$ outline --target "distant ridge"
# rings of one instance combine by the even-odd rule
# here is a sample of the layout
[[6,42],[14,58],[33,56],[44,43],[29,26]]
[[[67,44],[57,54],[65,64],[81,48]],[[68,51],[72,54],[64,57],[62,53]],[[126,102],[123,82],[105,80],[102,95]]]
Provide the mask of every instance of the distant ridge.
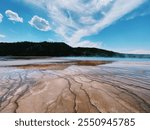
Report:
[[0,43],[0,56],[54,56],[58,57],[65,56],[93,56],[110,57],[129,57],[146,58],[150,58],[150,55],[141,55],[127,54],[119,53],[107,50],[94,48],[83,48],[81,47],[73,48],[66,44],[62,42],[31,42],[26,41],[22,42],[6,43]]

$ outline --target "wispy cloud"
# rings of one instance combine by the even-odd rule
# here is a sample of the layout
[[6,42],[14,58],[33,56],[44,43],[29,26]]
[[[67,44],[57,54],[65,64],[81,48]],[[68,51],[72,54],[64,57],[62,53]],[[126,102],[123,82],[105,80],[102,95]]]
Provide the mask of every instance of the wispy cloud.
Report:
[[81,38],[98,32],[109,26],[116,21],[126,14],[128,13],[137,7],[141,4],[142,4],[144,0],[128,1],[130,0],[117,0],[117,2],[116,0],[110,9],[105,15],[102,19],[98,20],[97,23],[91,26],[89,26],[86,28],[81,29],[75,32],[76,33],[72,36],[71,41],[76,41],[76,42],[80,41]]
[[134,13],[124,19],[127,20],[132,20],[140,16],[140,17],[148,15],[150,15],[150,10],[149,12],[145,11],[146,12]]
[[71,46],[76,47],[83,47],[96,48],[101,48],[102,46],[102,42],[93,42],[86,40],[79,42]]
[[19,16],[17,13],[10,10],[6,10],[5,13],[9,20],[16,22],[20,22],[23,23],[23,19],[24,18],[20,17]]
[[[137,9],[139,10],[136,10],[131,13],[124,18],[122,19],[125,20],[132,20],[138,17],[147,16],[145,15],[150,15],[150,7],[149,3],[144,4],[148,6],[142,6],[139,8]],[[147,0],[147,2],[148,2],[148,1]]]
[[2,22],[3,16],[0,12],[0,24]]
[[52,30],[64,38],[65,41],[71,45],[74,46],[78,45],[79,46],[83,45],[83,43],[88,45],[89,42],[83,40],[83,38],[90,35],[95,34],[101,31],[105,28],[109,26],[124,16],[138,7],[146,1],[147,0],[94,0],[44,0],[38,0],[40,1],[35,0],[29,1],[31,0],[24,0],[30,3],[34,4],[44,9],[47,11],[49,16],[52,21]]
[[2,34],[0,34],[0,38],[5,38],[6,36]]
[[36,16],[33,16],[31,20],[29,22],[30,25],[41,31],[49,31],[51,29],[50,25],[48,21],[40,17],[35,15]]

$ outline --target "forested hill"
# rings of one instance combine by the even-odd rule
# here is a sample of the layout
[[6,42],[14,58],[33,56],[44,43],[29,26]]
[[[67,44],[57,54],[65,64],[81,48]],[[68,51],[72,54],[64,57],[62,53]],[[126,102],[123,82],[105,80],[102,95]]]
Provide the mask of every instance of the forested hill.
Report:
[[110,51],[94,48],[73,48],[62,42],[42,42],[38,43],[28,42],[19,42],[15,43],[0,43],[0,56],[98,56],[111,57],[116,56],[121,54],[117,53]]
[[7,43],[0,43],[0,56],[54,56],[58,57],[65,56],[93,56],[110,57],[131,57],[146,58],[150,58],[150,55],[141,55],[127,54],[123,54],[111,51],[101,49],[93,48],[83,48],[79,47],[77,48],[73,48],[62,42],[28,42],[24,41],[26,42]]

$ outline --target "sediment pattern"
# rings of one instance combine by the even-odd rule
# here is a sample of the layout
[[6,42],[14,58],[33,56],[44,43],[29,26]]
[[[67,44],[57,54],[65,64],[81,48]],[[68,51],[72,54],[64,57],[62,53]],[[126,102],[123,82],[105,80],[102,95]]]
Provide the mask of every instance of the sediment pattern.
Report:
[[6,112],[17,113],[24,112],[22,113],[33,112],[42,112],[47,113],[54,112],[64,112],[68,113],[85,112],[89,113],[114,112],[150,112],[150,69],[144,68],[122,67],[98,66],[77,66],[73,65],[63,70],[53,70],[31,69],[20,69],[12,67],[4,68],[0,67],[0,112]]

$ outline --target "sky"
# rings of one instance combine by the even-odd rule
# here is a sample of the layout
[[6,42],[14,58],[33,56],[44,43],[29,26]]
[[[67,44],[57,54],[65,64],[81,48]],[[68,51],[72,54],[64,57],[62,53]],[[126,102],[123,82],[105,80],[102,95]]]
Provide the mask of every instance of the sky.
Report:
[[45,41],[51,41],[64,42],[73,47],[93,47],[105,49],[120,52],[127,53],[146,54],[150,54],[150,0],[0,0],[0,42],[32,41],[36,42]]

